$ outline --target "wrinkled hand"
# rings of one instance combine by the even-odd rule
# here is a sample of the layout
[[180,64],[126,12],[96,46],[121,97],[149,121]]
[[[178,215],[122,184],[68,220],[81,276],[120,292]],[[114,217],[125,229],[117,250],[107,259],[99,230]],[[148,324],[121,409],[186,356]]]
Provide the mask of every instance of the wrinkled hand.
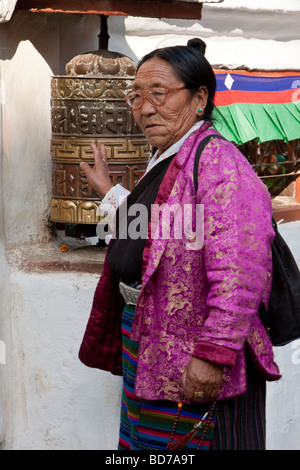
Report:
[[223,377],[223,366],[192,357],[181,377],[185,396],[188,399],[193,399],[194,392],[204,392],[204,399],[209,401],[217,398],[221,385]]
[[106,161],[107,157],[106,149],[104,145],[101,145],[99,149],[93,142],[90,146],[92,150],[95,164],[92,168],[87,162],[81,162],[80,167],[84,172],[90,185],[92,186],[99,196],[101,198],[103,198],[113,185],[110,176],[108,166]]

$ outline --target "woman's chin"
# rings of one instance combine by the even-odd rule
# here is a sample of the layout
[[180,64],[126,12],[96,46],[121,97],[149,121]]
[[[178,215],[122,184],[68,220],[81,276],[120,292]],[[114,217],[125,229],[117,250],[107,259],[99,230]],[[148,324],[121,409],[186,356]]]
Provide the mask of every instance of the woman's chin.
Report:
[[162,151],[167,148],[168,148],[168,143],[167,145],[161,137],[162,136],[151,135],[151,133],[146,132],[144,133],[148,143],[153,147],[154,147]]

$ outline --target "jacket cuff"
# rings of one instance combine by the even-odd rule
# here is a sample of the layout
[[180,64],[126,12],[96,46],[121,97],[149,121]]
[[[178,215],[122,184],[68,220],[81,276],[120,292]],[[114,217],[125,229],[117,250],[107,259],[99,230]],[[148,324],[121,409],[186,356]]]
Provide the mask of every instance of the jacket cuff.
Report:
[[200,342],[196,344],[196,345],[192,356],[201,359],[216,363],[225,366],[232,367],[235,365],[237,354],[237,352],[229,348],[210,343],[206,342]]

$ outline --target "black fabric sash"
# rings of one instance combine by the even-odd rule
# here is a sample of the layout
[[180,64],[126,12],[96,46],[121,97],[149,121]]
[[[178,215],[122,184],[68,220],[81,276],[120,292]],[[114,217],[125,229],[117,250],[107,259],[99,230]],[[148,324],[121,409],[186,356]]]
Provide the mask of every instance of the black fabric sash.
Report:
[[[172,156],[155,165],[139,182],[124,202],[128,204],[125,211],[124,206],[118,209],[116,213],[116,225],[113,239],[110,243],[107,256],[107,260],[109,264],[116,272],[121,280],[127,284],[131,284],[140,280],[141,276],[143,252],[148,234],[148,225],[151,215],[151,207],[155,201],[157,193],[165,175],[174,156]],[[142,204],[145,208],[143,214],[147,213],[147,223],[142,226],[138,224],[140,213],[132,210],[134,204]],[[132,238],[133,231],[139,238]],[[131,207],[131,215],[127,214]]]

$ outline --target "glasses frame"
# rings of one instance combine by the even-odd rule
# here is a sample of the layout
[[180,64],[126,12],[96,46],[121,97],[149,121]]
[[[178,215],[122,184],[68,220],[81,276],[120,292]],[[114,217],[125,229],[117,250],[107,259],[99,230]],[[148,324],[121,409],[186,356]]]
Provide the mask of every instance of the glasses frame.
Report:
[[[186,88],[185,86],[181,86],[181,87],[174,88],[158,87],[154,87],[150,89],[143,93],[139,91],[131,91],[126,94],[125,99],[126,102],[132,109],[137,110],[141,109],[144,103],[145,99],[147,99],[153,106],[158,107],[164,105],[166,101],[168,93],[176,92],[178,91]],[[156,90],[164,90],[165,94],[165,96],[163,102],[159,104],[154,103],[149,97],[149,94]],[[142,99],[141,104],[138,106],[132,106],[129,102],[129,97],[132,93],[136,93],[140,95]]]

